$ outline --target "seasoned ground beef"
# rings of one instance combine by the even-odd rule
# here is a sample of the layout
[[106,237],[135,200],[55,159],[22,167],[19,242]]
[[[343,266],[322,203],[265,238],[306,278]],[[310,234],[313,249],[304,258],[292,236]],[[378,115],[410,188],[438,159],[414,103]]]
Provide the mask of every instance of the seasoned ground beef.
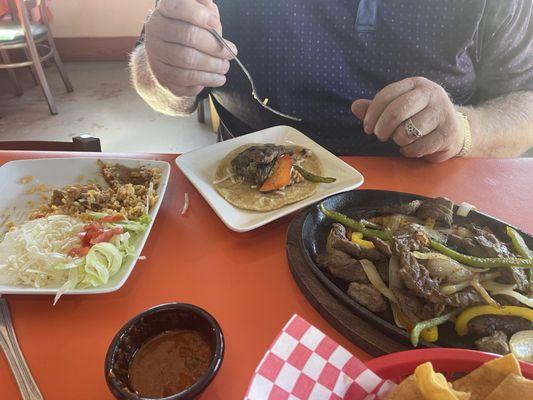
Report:
[[157,168],[147,168],[143,166],[136,168],[129,168],[116,164],[106,164],[99,162],[102,174],[109,185],[108,189],[96,184],[76,184],[53,190],[50,201],[37,209],[33,214],[34,218],[52,214],[61,214],[81,217],[88,212],[96,212],[119,213],[129,219],[137,219],[147,212],[147,208],[152,208],[158,200],[156,190],[161,180],[161,171]]

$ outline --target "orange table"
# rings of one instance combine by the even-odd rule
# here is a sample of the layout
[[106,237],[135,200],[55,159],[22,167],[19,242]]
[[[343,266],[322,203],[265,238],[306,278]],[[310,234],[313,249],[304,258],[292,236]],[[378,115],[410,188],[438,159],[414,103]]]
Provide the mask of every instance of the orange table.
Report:
[[[225,358],[219,374],[201,398],[205,400],[227,400],[242,399],[254,369],[277,333],[293,313],[297,313],[338,341],[363,360],[370,357],[338,334],[308,303],[292,279],[285,255],[285,234],[290,218],[285,218],[249,233],[234,233],[226,228],[198,193],[173,164],[174,155],[133,155],[129,157],[155,158],[168,161],[173,165],[168,189],[152,232],[143,253],[148,259],[139,262],[123,288],[112,294],[88,296],[64,296],[54,308],[51,296],[7,296],[19,342],[38,385],[46,399],[92,400],[113,399],[104,380],[103,362],[110,341],[119,328],[131,317],[153,305],[174,301],[190,302],[205,308],[220,322],[227,344]],[[497,160],[477,160],[459,159],[436,165],[398,158],[354,158],[344,159],[365,174],[365,188],[398,190],[432,196],[446,195],[456,202],[466,201],[495,216],[533,233],[533,214],[531,210],[533,194],[533,159]],[[11,400],[21,398],[5,357],[0,357],[0,399]],[[58,156],[52,153],[0,152],[0,164],[16,159]],[[190,195],[190,209],[184,217],[180,215],[185,191]]]

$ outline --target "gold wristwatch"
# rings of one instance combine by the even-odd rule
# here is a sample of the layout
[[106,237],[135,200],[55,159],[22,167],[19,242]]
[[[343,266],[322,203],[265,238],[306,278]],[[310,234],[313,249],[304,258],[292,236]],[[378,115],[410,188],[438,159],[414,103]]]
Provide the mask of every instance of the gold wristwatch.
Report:
[[457,111],[457,113],[461,122],[464,134],[463,146],[460,151],[457,155],[457,157],[464,157],[470,152],[472,144],[471,130],[467,115],[461,112]]

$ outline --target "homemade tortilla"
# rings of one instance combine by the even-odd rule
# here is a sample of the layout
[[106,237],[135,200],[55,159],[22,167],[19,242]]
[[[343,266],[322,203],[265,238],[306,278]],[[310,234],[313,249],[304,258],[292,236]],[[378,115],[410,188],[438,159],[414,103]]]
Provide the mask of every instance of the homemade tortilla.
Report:
[[[276,193],[261,193],[258,188],[251,188],[249,183],[233,183],[230,178],[214,185],[219,194],[226,200],[233,205],[239,208],[250,210],[265,212],[277,209],[289,204],[295,203],[312,195],[317,189],[320,183],[312,182],[305,180],[300,183],[288,186],[284,190],[285,195],[281,195]],[[222,179],[227,176],[231,166],[231,162],[239,153],[252,146],[257,146],[262,144],[248,144],[240,147],[229,153],[220,163],[215,174],[215,181]],[[320,161],[314,153],[304,158],[301,167],[316,175],[322,175],[322,170]],[[293,144],[292,146],[285,146],[296,153],[304,148]]]

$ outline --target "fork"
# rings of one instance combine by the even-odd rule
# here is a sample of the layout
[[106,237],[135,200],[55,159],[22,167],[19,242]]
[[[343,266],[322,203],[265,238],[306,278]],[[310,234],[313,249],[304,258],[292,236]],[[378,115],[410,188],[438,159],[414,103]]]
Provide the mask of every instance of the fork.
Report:
[[268,99],[261,99],[258,92],[253,79],[251,75],[247,69],[242,62],[238,59],[236,55],[231,48],[217,31],[211,27],[210,32],[220,43],[233,57],[233,58],[241,68],[249,81],[251,85],[252,89],[252,95],[255,100],[263,107],[273,113],[288,119],[296,121],[302,121],[302,119],[297,117],[292,116],[278,111],[267,105]]
[[4,352],[12,370],[20,390],[23,400],[44,400],[29,370],[17,341],[10,314],[9,308],[6,299],[0,295],[0,345]]

